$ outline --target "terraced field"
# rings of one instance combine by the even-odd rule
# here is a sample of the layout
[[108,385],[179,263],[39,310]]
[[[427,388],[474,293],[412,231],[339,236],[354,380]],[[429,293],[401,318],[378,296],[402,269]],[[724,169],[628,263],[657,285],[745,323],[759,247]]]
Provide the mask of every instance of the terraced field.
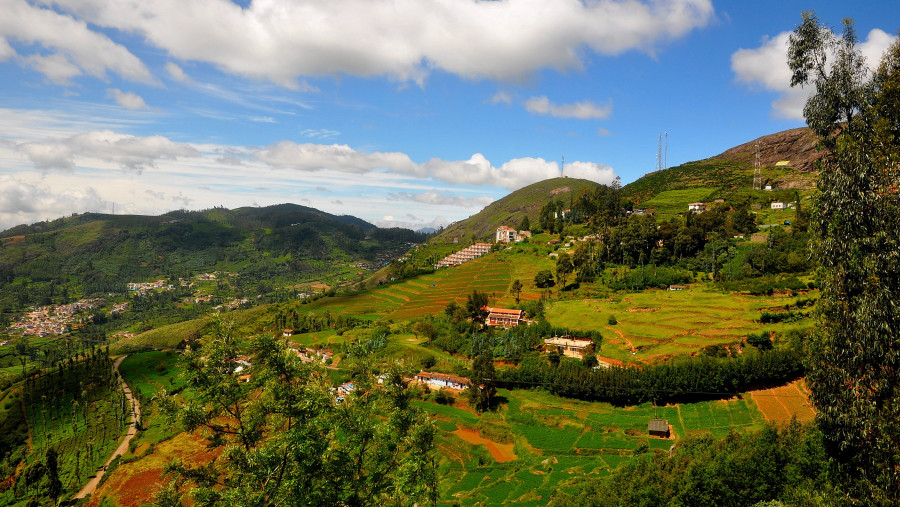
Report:
[[[600,355],[624,361],[651,363],[670,356],[694,353],[710,345],[729,345],[739,343],[748,334],[764,330],[777,331],[810,326],[813,320],[806,319],[790,324],[760,324],[757,320],[763,310],[784,306],[795,301],[797,297],[783,296],[758,297],[734,293],[726,293],[695,287],[685,291],[650,290],[626,295],[617,300],[571,300],[554,302],[547,310],[547,318],[553,324],[602,332],[605,339],[600,351]],[[614,316],[619,324],[609,325],[609,316]]]
[[510,273],[512,264],[496,259],[493,253],[483,257],[452,268],[443,269],[431,274],[375,288],[365,292],[332,298],[310,305],[310,309],[318,311],[326,309],[333,312],[372,318],[384,316],[396,319],[406,319],[442,311],[452,300],[462,304],[473,290],[494,294],[500,297],[507,293],[511,280]]
[[[558,398],[541,391],[501,391],[509,401],[499,414],[479,417],[466,410],[423,402],[415,403],[435,416],[441,431],[438,441],[439,452],[444,458],[440,465],[441,497],[444,502],[458,501],[464,505],[513,503],[528,505],[545,505],[555,490],[562,485],[584,480],[583,474],[604,475],[632,456],[637,448],[667,450],[688,432],[708,432],[720,437],[732,430],[754,429],[762,426],[766,420],[750,400],[738,399],[687,404],[655,408],[647,405],[619,409],[608,404],[582,402]],[[460,438],[457,428],[480,428],[487,438],[494,434],[507,435],[507,442],[497,441],[498,445],[511,442],[516,459],[501,462],[489,446],[472,444],[468,439]],[[648,420],[656,417],[668,419],[674,437],[667,439],[646,436]]]

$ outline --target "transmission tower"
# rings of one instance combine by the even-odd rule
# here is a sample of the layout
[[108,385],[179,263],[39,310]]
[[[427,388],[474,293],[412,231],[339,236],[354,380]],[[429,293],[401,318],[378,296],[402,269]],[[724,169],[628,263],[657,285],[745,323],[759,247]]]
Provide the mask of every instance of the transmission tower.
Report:
[[756,142],[755,165],[753,183],[753,190],[761,190],[761,181],[762,183],[761,172],[760,155],[759,146],[759,141]]
[[662,153],[662,134],[659,134],[658,147],[657,158],[656,171],[659,171],[663,169],[662,164],[663,166]]

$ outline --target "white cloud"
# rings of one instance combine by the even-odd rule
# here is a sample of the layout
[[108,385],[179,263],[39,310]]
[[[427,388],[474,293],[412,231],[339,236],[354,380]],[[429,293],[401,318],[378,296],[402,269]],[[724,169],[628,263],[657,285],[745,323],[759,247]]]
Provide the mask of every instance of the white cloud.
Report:
[[260,116],[256,117],[251,117],[251,121],[261,123],[276,123],[275,119],[273,117],[263,116]]
[[55,190],[43,184],[26,182],[9,175],[1,175],[0,180],[0,228],[6,228],[23,223],[31,223],[47,219],[53,219],[76,212],[89,211],[99,211],[105,208],[106,203],[93,188]]
[[65,139],[22,143],[18,145],[18,150],[26,155],[36,168],[43,170],[58,169],[73,170],[78,159],[95,160],[114,164],[124,169],[140,171],[147,167],[153,167],[157,160],[173,160],[180,157],[200,156],[199,152],[191,146],[174,142],[162,136],[137,137],[106,130],[79,134]]
[[132,92],[122,92],[121,90],[113,88],[107,90],[107,96],[113,98],[121,106],[130,110],[149,109],[143,98]]
[[601,137],[605,137],[611,135],[611,131],[605,128],[601,127],[599,127],[597,131],[597,135]]
[[183,69],[176,64],[172,62],[168,62],[165,67],[168,74],[174,79],[179,82],[188,82],[192,79],[183,71]]
[[269,80],[292,88],[306,85],[297,77],[348,74],[363,76],[386,75],[402,81],[422,81],[433,68],[469,78],[518,79],[542,68],[569,69],[582,67],[586,48],[598,54],[613,55],[632,50],[653,53],[658,44],[707,25],[715,17],[711,0],[637,1],[525,0],[436,2],[429,0],[374,1],[370,0],[300,0],[289,2],[258,0],[244,8],[228,0],[185,2],[181,0],[148,0],[141,2],[112,2],[96,0],[56,0],[52,3],[92,24],[138,34],[179,60],[209,62],[227,72]]
[[434,205],[481,209],[494,201],[493,198],[486,196],[469,197],[448,195],[440,192],[423,192],[419,193],[399,192],[392,192],[387,195],[388,200],[409,201],[426,204]]
[[[65,84],[69,78],[85,73],[103,79],[109,71],[129,80],[150,83],[156,82],[143,63],[123,46],[114,42],[104,35],[90,29],[85,21],[32,5],[24,0],[4,0],[3,5],[3,14],[0,18],[0,37],[19,41],[28,45],[27,49],[35,48],[33,53],[22,58],[23,62],[56,83]],[[14,50],[4,41],[0,52],[8,58]],[[49,55],[39,51],[37,47],[53,52]]]
[[489,102],[493,104],[503,103],[511,106],[513,100],[512,96],[508,92],[502,91],[498,91],[490,98]]
[[25,64],[42,74],[48,79],[54,83],[60,85],[64,85],[68,84],[70,79],[74,77],[82,74],[81,69],[75,65],[65,56],[58,53],[46,56],[38,55],[32,55],[22,59]]
[[[421,164],[413,162],[408,155],[396,152],[388,153],[367,153],[357,151],[346,145],[297,144],[290,141],[283,141],[256,152],[254,157],[273,167],[294,169],[307,172],[311,171],[330,170],[347,173],[362,174],[382,170],[422,178],[432,178],[449,183],[465,185],[488,185],[513,190],[529,184],[560,175],[557,163],[538,158],[525,157],[510,160],[498,167],[494,167],[482,154],[476,153],[466,161],[447,161],[435,158]],[[566,166],[574,166],[577,173],[571,176],[585,177],[601,183],[611,181],[613,170],[607,166],[586,162],[575,162]]]
[[602,164],[590,162],[583,162],[578,161],[565,164],[564,169],[564,174],[569,177],[581,178],[604,184],[608,184],[612,183],[616,176],[612,167]]
[[4,37],[0,37],[0,61],[3,61],[12,57],[16,55],[15,50],[10,46],[8,42]]
[[[774,37],[765,37],[757,49],[740,49],[731,55],[731,67],[737,81],[752,87],[759,86],[766,90],[777,93],[777,98],[771,103],[775,116],[793,119],[803,119],[803,108],[813,89],[809,86],[803,88],[790,86],[791,72],[787,62],[787,54],[790,32],[783,32]],[[882,54],[896,38],[879,29],[872,29],[866,39],[859,44],[859,48],[866,59],[868,66],[874,70],[880,61]]]
[[525,103],[526,110],[532,113],[564,118],[589,119],[603,119],[608,118],[611,114],[613,109],[612,104],[602,105],[598,105],[588,100],[578,102],[571,104],[553,104],[545,95],[528,99]]
[[305,137],[318,139],[323,140],[333,138],[339,136],[341,132],[333,130],[327,129],[305,129],[300,132],[300,134]]

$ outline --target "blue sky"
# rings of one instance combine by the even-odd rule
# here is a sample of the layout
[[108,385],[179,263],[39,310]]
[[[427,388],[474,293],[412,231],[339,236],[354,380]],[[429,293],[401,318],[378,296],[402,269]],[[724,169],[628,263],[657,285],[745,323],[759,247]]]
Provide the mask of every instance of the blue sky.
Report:
[[270,0],[231,2],[227,0],[0,0],[0,211],[0,229],[85,211],[155,214],[178,208],[239,207],[294,202],[338,214],[352,214],[383,226],[434,227],[465,218],[517,188],[558,174],[564,156],[566,174],[608,183],[617,176],[626,184],[655,169],[658,135],[668,132],[667,166],[705,158],[766,134],[803,125],[801,113],[806,91],[789,89],[789,72],[784,61],[786,37],[809,8],[833,28],[845,17],[854,17],[862,49],[873,65],[900,29],[900,1],[836,2],[674,0],[670,1],[552,0]]

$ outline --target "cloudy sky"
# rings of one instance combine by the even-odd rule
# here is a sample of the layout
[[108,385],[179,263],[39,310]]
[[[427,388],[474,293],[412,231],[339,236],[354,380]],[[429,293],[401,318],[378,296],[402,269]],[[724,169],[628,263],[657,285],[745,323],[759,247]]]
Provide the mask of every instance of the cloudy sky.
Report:
[[666,164],[670,166],[711,156],[765,134],[800,126],[804,90],[790,90],[784,43],[805,9],[815,8],[822,21],[838,28],[843,17],[853,17],[865,52],[874,63],[900,29],[900,2],[647,0],[0,0],[0,229],[85,211],[152,214],[183,208],[259,206],[293,201],[337,214],[352,214],[383,226],[433,227],[464,218],[513,190],[560,173],[562,158],[566,175],[608,183],[618,175],[625,184],[656,168],[658,136],[667,132]]

